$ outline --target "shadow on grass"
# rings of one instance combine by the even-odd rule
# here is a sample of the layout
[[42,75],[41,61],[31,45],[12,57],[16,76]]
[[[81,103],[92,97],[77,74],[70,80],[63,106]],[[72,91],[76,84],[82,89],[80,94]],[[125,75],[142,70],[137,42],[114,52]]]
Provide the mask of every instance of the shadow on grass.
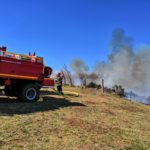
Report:
[[78,102],[72,102],[67,99],[61,98],[57,98],[46,96],[44,96],[42,101],[40,101],[33,103],[25,103],[21,102],[18,100],[14,98],[15,99],[10,99],[6,97],[1,97],[0,95],[0,116],[12,116],[18,114],[18,115],[25,114],[40,112],[49,111],[51,110],[52,111],[62,108],[66,107],[79,106],[87,106],[83,104]]

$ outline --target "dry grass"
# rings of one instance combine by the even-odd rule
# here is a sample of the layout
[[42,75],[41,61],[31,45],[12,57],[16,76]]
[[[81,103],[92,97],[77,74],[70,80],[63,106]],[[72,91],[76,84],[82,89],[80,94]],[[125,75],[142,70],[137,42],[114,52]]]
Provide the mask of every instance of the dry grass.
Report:
[[27,103],[21,103],[14,98],[9,99],[3,96],[0,97],[0,149],[13,150],[19,149],[44,150],[52,149],[53,150],[146,150],[150,149],[150,106],[124,100],[112,95],[105,95],[96,90],[90,89],[69,88],[65,86],[65,90],[75,91],[80,93],[80,97],[67,96],[66,100],[61,96],[56,95],[52,91],[48,92],[43,91],[40,100],[36,103],[29,104]]

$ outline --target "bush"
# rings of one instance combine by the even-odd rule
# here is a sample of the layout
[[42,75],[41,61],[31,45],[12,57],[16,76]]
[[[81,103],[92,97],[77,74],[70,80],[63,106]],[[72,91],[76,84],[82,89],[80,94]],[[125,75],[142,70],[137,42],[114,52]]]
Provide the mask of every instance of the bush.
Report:
[[122,97],[125,96],[124,87],[123,89],[121,85],[114,85],[112,89],[112,93],[113,92]]
[[90,82],[87,86],[87,87],[92,88],[101,88],[101,85],[97,85],[96,83],[92,82]]

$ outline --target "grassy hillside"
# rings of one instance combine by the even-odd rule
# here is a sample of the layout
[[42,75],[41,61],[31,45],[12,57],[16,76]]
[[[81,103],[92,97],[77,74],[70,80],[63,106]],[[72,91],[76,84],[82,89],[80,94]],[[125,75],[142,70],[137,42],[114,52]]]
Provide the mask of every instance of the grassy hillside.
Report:
[[47,92],[43,91],[40,100],[36,103],[28,104],[30,103],[21,103],[13,98],[7,99],[9,98],[0,95],[0,149],[4,149],[17,150],[15,149],[44,150],[50,149],[59,150],[146,150],[150,149],[150,106],[137,103],[121,99],[112,95],[102,95],[98,90],[89,89],[69,88],[65,87],[65,90],[77,91],[80,95],[79,97],[67,96],[65,99],[61,96],[56,95],[52,92]]

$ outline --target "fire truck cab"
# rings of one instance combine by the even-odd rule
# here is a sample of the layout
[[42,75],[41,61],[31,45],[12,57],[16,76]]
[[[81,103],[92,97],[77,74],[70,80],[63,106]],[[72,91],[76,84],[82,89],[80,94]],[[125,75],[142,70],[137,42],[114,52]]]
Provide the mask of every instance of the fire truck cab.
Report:
[[49,87],[54,86],[54,79],[50,78],[50,76],[52,72],[52,68],[44,65],[44,61],[42,57],[39,57],[34,54],[33,55],[29,54],[30,55],[19,54],[8,52],[7,51],[6,47],[0,47],[0,86],[4,86],[4,90],[6,95],[10,96],[14,96],[17,97],[24,102],[34,102],[38,100],[39,98],[40,88],[45,87]]

